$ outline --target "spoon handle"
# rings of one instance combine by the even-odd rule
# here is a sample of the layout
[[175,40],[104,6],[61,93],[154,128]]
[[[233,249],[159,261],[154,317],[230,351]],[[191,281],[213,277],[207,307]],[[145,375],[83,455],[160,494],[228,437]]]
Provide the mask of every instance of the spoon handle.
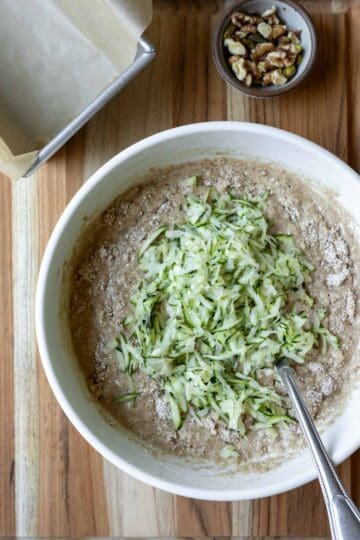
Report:
[[294,373],[291,367],[284,361],[280,361],[278,365],[279,373],[291,399],[300,425],[311,452],[316,466],[321,487],[329,518],[332,537],[335,540],[360,540],[360,512],[346,492],[333,466],[316,429],[296,383]]

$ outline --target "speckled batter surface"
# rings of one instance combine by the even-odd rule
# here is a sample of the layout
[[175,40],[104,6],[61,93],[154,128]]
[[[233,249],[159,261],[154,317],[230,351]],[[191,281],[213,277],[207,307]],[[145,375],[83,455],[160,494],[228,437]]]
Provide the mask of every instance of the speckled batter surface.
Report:
[[[72,257],[69,319],[73,345],[92,394],[111,414],[113,418],[141,438],[164,451],[219,461],[219,454],[225,443],[230,443],[238,449],[237,466],[243,470],[266,470],[299,450],[304,445],[297,424],[280,428],[275,439],[262,430],[249,432],[248,437],[242,438],[211,415],[199,422],[188,416],[179,432],[173,429],[166,400],[157,383],[140,373],[135,374],[135,384],[141,395],[134,404],[127,402],[114,405],[113,398],[128,391],[127,375],[121,374],[107,349],[108,344],[122,328],[121,323],[129,309],[129,296],[140,276],[135,256],[140,243],[159,225],[183,220],[180,208],[185,193],[198,188],[183,187],[178,181],[196,174],[200,176],[202,184],[215,186],[220,190],[235,188],[240,194],[255,195],[271,189],[265,213],[271,224],[271,231],[292,234],[298,247],[304,251],[308,260],[316,267],[307,291],[315,299],[316,307],[326,309],[324,325],[341,338],[340,350],[331,349],[322,357],[318,351],[309,354],[304,365],[295,367],[309,408],[320,428],[331,422],[343,407],[352,382],[356,380],[358,361],[355,354],[359,333],[359,302],[357,297],[359,268],[359,251],[346,216],[336,205],[336,201],[317,192],[306,182],[274,164],[220,158],[189,163],[150,172],[141,184],[121,196],[104,212],[84,229]],[[261,382],[276,386],[291,414],[291,409],[283,388],[272,380]]]

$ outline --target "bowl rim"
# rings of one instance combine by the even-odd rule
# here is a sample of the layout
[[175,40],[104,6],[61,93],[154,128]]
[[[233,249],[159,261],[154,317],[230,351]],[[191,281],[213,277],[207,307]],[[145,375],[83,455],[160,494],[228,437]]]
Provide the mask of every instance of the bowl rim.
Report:
[[[115,168],[129,158],[152,146],[187,135],[212,131],[239,131],[258,134],[267,134],[280,140],[294,143],[333,161],[334,165],[340,166],[358,184],[359,176],[352,168],[332,153],[313,142],[293,133],[274,127],[247,122],[225,121],[215,121],[190,124],[169,129],[155,134],[141,140],[121,151],[100,167],[81,187],[66,206],[55,226],[46,247],[41,264],[38,277],[35,302],[35,322],[37,341],[42,365],[49,384],[61,408],[69,420],[86,441],[106,459],[126,473],[152,486],[174,494],[198,499],[216,501],[231,501],[255,499],[275,495],[303,485],[316,478],[316,469],[310,467],[295,478],[282,479],[263,488],[253,487],[234,489],[208,489],[193,487],[162,479],[140,467],[130,464],[101,441],[86,424],[68,399],[55,373],[51,358],[51,350],[45,330],[45,294],[53,257],[62,234],[81,203],[94,188]],[[351,455],[360,445],[360,431],[358,437],[351,445],[337,452],[333,459],[334,463],[338,464]]]
[[247,86],[232,75],[225,60],[223,52],[222,37],[226,26],[232,13],[239,10],[240,6],[252,0],[238,0],[235,4],[230,7],[221,17],[217,23],[213,33],[212,44],[212,56],[218,72],[225,81],[237,90],[250,97],[259,98],[273,98],[290,93],[304,81],[313,69],[318,50],[317,35],[313,21],[306,9],[293,0],[278,0],[299,13],[309,31],[311,44],[310,51],[310,55],[302,72],[297,78],[296,76],[284,85],[277,87],[265,87]]

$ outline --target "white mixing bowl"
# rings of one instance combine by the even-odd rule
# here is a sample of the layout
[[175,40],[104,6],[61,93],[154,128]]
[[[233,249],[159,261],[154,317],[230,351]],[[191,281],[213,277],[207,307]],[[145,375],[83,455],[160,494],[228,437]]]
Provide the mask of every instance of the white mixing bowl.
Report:
[[[286,462],[280,468],[259,474],[239,474],[227,477],[214,467],[202,469],[186,460],[170,455],[165,458],[156,457],[128,439],[123,432],[108,425],[89,395],[73,354],[69,350],[68,340],[64,338],[64,315],[61,311],[61,285],[63,269],[83,225],[85,216],[94,216],[106,208],[112,201],[150,168],[226,154],[235,157],[250,157],[274,161],[338,193],[339,203],[360,223],[360,184],[358,175],[338,158],[315,144],[293,134],[274,128],[256,124],[231,122],[212,122],[189,125],[165,131],[138,142],[114,157],[97,171],[80,189],[64,211],[52,234],[41,265],[36,298],[36,324],[38,344],[44,369],[55,396],[68,418],[87,441],[108,460],[127,473],[158,488],[184,496],[212,500],[238,500],[270,496],[299,486],[315,478],[316,474],[308,451]],[[356,388],[344,412],[324,434],[323,439],[334,461],[339,464],[360,446],[360,431],[356,425],[360,403],[360,389]],[[356,233],[360,236],[359,226]]]

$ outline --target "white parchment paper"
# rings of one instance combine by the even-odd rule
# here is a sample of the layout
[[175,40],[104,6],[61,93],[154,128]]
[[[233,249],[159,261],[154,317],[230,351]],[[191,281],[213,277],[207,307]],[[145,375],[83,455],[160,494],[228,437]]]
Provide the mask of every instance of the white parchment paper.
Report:
[[37,151],[73,119],[109,84],[131,64],[135,57],[139,38],[152,19],[152,0],[0,0],[0,170],[12,177],[20,177],[28,169]]

